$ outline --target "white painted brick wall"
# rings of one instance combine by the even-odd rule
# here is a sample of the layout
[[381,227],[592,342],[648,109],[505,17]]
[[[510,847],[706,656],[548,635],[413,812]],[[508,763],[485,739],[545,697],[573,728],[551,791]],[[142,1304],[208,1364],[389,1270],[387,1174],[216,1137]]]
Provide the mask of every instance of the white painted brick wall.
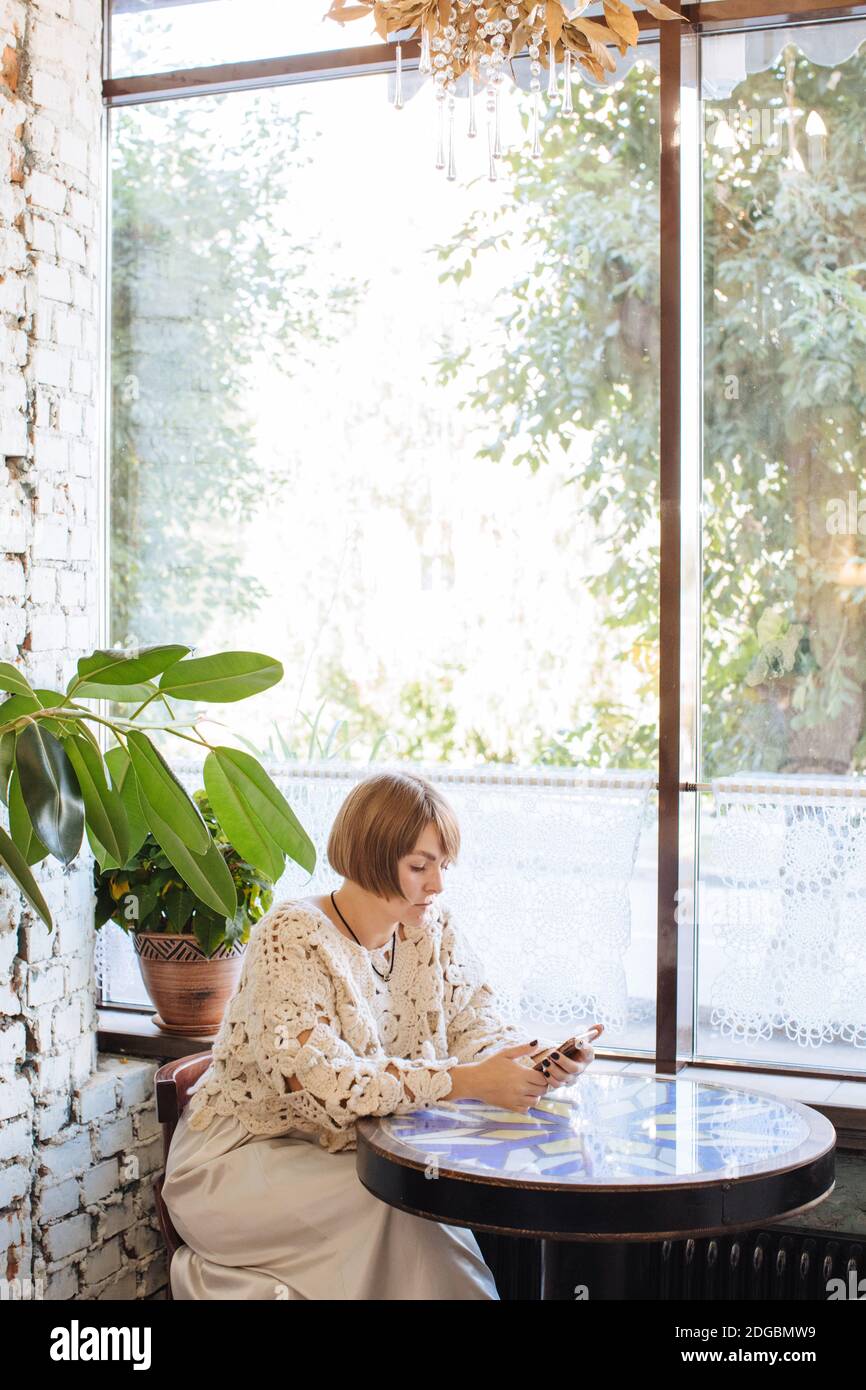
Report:
[[[99,0],[0,0],[0,51],[6,81],[0,80],[0,658],[18,664],[39,685],[63,688],[79,656],[97,645],[98,359],[102,109],[100,85],[101,11]],[[153,1208],[152,1175],[162,1164],[162,1141],[154,1120],[153,1077],[158,1062],[97,1055],[91,863],[86,845],[79,865],[67,874],[50,858],[36,868],[56,924],[52,934],[26,909],[6,878],[0,875],[0,1222],[4,1276],[41,1282],[46,1299],[156,1297],[166,1284],[165,1262]]]

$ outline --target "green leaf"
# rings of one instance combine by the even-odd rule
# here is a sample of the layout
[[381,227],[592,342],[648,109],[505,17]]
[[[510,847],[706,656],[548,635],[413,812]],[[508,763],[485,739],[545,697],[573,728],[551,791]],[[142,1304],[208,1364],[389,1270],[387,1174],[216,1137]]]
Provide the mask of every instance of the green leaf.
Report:
[[[38,689],[27,695],[13,695],[0,705],[0,723],[10,722],[26,714],[34,714],[41,710],[65,704],[67,699],[66,695],[46,689]],[[78,717],[71,711],[69,721],[50,717],[39,721],[42,726],[57,736],[66,733],[74,732],[80,727],[77,722]]]
[[282,665],[272,657],[253,652],[233,651],[179,662],[161,677],[158,687],[168,695],[181,700],[206,700],[218,703],[237,701],[269,688],[281,680],[284,673]]
[[197,910],[193,919],[193,929],[195,937],[208,957],[220,946],[225,938],[227,929],[227,918],[213,915]]
[[8,872],[28,902],[49,929],[53,929],[52,919],[46,903],[24,859],[15,845],[4,830],[0,826],[0,863]]
[[196,896],[193,892],[175,889],[167,894],[163,902],[163,909],[168,920],[170,930],[176,932],[182,932],[197,902]]
[[143,647],[131,654],[116,650],[97,650],[89,656],[80,659],[77,666],[78,676],[71,681],[68,690],[72,692],[77,680],[85,680],[92,685],[128,686],[142,682],[162,673],[190,652],[190,647],[177,645]]
[[66,739],[64,745],[81,789],[87,826],[110,858],[120,864],[128,857],[130,843],[130,829],[121,797],[108,783],[101,753],[86,739],[76,735]]
[[0,691],[11,691],[15,695],[32,695],[33,689],[31,684],[16,667],[12,666],[7,662],[0,662]]
[[140,931],[159,930],[162,924],[160,915],[162,908],[161,890],[163,878],[160,874],[156,879],[142,885],[138,894],[138,914],[136,926],[136,930]]
[[16,764],[24,801],[34,829],[51,854],[68,865],[79,851],[84,827],[84,807],[77,778],[62,743],[49,731],[31,723],[19,733],[16,745]]
[[146,799],[147,807],[142,803],[148,824],[158,841],[162,842],[146,807],[152,808],[162,824],[166,824],[174,836],[183,841],[193,853],[202,854],[206,853],[211,838],[206,825],[194,803],[158,751],[143,732],[130,730],[127,735],[127,747],[140,793]]
[[26,695],[17,694],[12,695],[0,704],[0,723],[10,723],[22,715],[34,713],[43,707],[34,691]]
[[10,778],[14,765],[14,755],[16,736],[15,732],[10,730],[0,736],[0,800],[4,805],[8,804],[8,791]]
[[224,769],[221,760],[222,749],[218,748],[210,753],[205,760],[203,772],[205,786],[214,814],[230,842],[244,859],[263,873],[270,883],[275,883],[281,876],[285,866],[285,855],[232,779],[233,765],[228,763]]
[[32,689],[28,681],[14,666],[6,662],[0,662],[0,690],[5,690],[26,697],[32,693]]
[[269,836],[280,848],[309,873],[314,871],[316,864],[315,846],[278,788],[254,757],[243,751],[219,745],[213,752],[219,755],[219,767],[261,825],[265,827]]
[[779,640],[785,630],[787,623],[785,616],[779,610],[768,608],[762,614],[757,623],[758,642],[763,646]]
[[154,835],[164,852],[182,879],[203,903],[227,917],[233,916],[237,909],[237,891],[229,870],[216,844],[208,832],[208,847],[205,854],[199,855],[192,852],[148,802],[140,782],[138,789],[143,812]]
[[126,813],[130,835],[128,858],[133,857],[140,849],[148,833],[148,827],[141,810],[134,773],[130,759],[126,749],[119,745],[110,749],[103,757],[108,768],[113,786],[120,796]]
[[151,682],[132,684],[112,684],[87,681],[75,687],[74,699],[103,699],[117,703],[141,704],[157,691],[157,686]]
[[[234,917],[225,921],[224,928],[224,940],[226,944],[233,944],[238,941],[245,942],[249,938],[250,924],[245,904],[241,903]],[[262,910],[266,912],[272,900],[272,894],[267,890],[261,894]]]
[[114,917],[117,905],[112,895],[108,878],[101,877],[97,874],[95,882],[96,898],[94,909],[94,927],[99,928]]
[[39,862],[47,856],[49,851],[36,834],[33,828],[27,808],[24,802],[17,770],[13,768],[9,788],[9,829],[12,838],[28,865]]
[[116,858],[111,856],[95,835],[89,823],[85,822],[85,834],[100,871],[105,872],[120,868],[122,863]]
[[[70,710],[69,720],[56,717],[50,717],[39,721],[41,726],[47,729],[57,737],[73,734],[81,734],[82,726],[79,721],[80,717]],[[63,693],[41,688],[35,691],[42,709],[47,709],[65,705],[68,697]]]

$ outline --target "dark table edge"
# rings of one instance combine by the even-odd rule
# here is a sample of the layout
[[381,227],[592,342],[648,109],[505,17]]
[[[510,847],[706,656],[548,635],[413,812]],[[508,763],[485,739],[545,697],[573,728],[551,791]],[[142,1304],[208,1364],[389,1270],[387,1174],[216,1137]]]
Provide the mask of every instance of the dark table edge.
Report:
[[578,1233],[496,1225],[451,1216],[447,1217],[394,1200],[384,1198],[359,1175],[360,1182],[373,1196],[406,1213],[445,1224],[503,1236],[574,1243],[649,1243],[667,1240],[703,1239],[716,1236],[737,1235],[761,1227],[779,1225],[816,1207],[832,1194],[836,1184],[835,1177],[826,1190],[806,1203],[782,1213],[760,1219],[715,1227],[626,1233],[619,1231]]
[[586,1185],[523,1182],[496,1175],[479,1175],[436,1167],[432,1177],[426,1164],[400,1159],[374,1141],[378,1120],[368,1116],[357,1124],[356,1170],[361,1183],[378,1199],[425,1219],[498,1233],[544,1239],[612,1241],[675,1239],[752,1229],[757,1225],[783,1222],[826,1199],[835,1186],[835,1132],[831,1143],[781,1168],[687,1183],[658,1183]]

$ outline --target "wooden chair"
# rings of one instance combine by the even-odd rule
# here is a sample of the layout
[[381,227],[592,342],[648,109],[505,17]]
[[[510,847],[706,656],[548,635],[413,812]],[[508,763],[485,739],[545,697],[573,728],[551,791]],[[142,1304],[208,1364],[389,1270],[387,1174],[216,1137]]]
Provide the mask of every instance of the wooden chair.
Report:
[[[164,1161],[166,1161],[174,1131],[189,1097],[189,1091],[211,1063],[212,1054],[209,1050],[166,1063],[156,1071],[155,1085],[157,1117],[163,1128]],[[167,1253],[168,1285],[166,1298],[171,1301],[170,1265],[175,1252],[184,1242],[174,1227],[168,1210],[162,1196],[162,1189],[165,1172],[164,1168],[153,1180],[156,1210]]]

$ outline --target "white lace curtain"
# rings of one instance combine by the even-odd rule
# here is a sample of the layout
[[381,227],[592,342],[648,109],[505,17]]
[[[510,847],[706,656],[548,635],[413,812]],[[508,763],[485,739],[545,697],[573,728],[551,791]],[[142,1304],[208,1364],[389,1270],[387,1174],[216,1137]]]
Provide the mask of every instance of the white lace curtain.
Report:
[[[510,1014],[557,1029],[584,1015],[605,1023],[609,1035],[625,1026],[628,1014],[625,954],[631,942],[630,882],[652,782],[650,773],[583,773],[554,769],[538,772],[504,768],[461,770],[437,767],[415,768],[441,788],[458,815],[464,843],[459,864],[448,873],[443,899],[459,917],[487,966],[490,980]],[[329,892],[336,882],[324,852],[334,814],[352,786],[373,768],[330,764],[305,767],[287,763],[267,767],[317,846],[318,866],[312,878],[292,862],[275,888],[275,899]],[[106,998],[146,1004],[130,941],[119,927],[108,923],[99,933],[98,962]],[[201,772],[194,763],[174,766],[189,791],[201,784]]]
[[[492,984],[512,1015],[555,1030],[584,1015],[605,1023],[609,1040],[626,1025],[630,1009],[625,957],[631,942],[630,884],[652,784],[651,774],[510,773],[503,768],[467,773],[438,767],[423,769],[454,804],[465,840],[460,864],[449,872],[444,898],[459,916],[484,960]],[[705,845],[701,930],[714,934],[722,958],[709,983],[711,1025],[729,1037],[754,1044],[780,1033],[811,1049],[835,1042],[866,1048],[866,794],[857,780],[724,779],[712,783],[716,814],[711,839]],[[312,879],[291,862],[276,888],[275,899],[323,893],[335,883],[324,853],[331,822],[349,789],[369,768],[285,764],[268,769],[316,843],[320,862]],[[120,928],[108,923],[97,935],[97,961],[106,999],[147,1004],[131,942]],[[200,784],[200,771],[192,763],[179,769],[189,790]]]
[[712,783],[717,816],[713,837],[712,862],[723,884],[722,911],[711,914],[726,963],[711,983],[711,1022],[725,1034],[749,1042],[772,1038],[778,1030],[804,1047],[816,1047],[836,1041],[866,1048],[866,791],[862,779],[763,779],[723,778]]

